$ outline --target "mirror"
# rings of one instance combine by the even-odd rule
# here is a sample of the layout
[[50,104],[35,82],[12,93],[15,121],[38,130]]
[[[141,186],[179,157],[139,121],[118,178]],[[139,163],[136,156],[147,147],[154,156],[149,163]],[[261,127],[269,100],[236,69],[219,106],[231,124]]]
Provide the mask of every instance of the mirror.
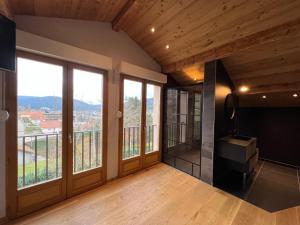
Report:
[[225,117],[231,120],[234,119],[236,111],[236,105],[235,96],[233,94],[229,94],[226,96],[225,103]]

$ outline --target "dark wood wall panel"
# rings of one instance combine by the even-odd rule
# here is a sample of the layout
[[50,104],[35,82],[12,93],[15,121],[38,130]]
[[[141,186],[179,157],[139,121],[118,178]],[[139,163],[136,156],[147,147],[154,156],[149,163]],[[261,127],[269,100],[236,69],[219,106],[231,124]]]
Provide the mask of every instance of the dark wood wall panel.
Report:
[[276,161],[297,166],[300,166],[300,108],[240,108],[239,113],[238,128],[239,134],[258,137],[258,145],[260,152],[260,157],[267,159]]

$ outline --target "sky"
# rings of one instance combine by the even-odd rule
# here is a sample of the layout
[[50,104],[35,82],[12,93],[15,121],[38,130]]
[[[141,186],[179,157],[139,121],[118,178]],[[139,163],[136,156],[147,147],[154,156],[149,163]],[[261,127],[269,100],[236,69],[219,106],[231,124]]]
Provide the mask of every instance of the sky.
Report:
[[[126,94],[127,97],[139,97],[140,99],[142,91],[141,90],[142,86],[141,82],[134,81],[126,79],[125,78],[124,85],[124,90]],[[154,85],[150,84],[147,84],[147,98],[153,98],[154,94]]]
[[[34,96],[38,97],[49,96],[53,96],[62,97],[63,73],[63,67],[59,65],[55,65],[22,58],[18,58],[18,96]],[[101,104],[103,100],[102,85],[103,87],[103,75],[95,73],[74,69],[73,74],[74,75],[73,82],[73,94],[75,99],[83,101],[90,104]],[[124,89],[127,97],[141,97],[141,88],[142,86],[140,82],[133,81],[125,79],[125,84]],[[147,84],[147,98],[153,98],[154,85]]]
[[[22,58],[18,58],[18,96],[35,96],[39,97],[48,96],[53,96],[62,97],[63,73],[63,68],[62,66],[45,63]],[[80,70],[74,69],[73,87],[73,94],[75,99],[83,101],[90,104],[102,104],[102,95],[103,75],[84,71]]]

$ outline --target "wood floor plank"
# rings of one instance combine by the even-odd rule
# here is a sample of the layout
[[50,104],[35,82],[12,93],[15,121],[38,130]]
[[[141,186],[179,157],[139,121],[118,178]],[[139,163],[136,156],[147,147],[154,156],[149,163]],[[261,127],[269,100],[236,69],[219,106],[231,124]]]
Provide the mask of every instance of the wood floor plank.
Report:
[[218,189],[204,183],[195,178],[162,163],[138,173],[112,181],[101,187],[87,193],[74,197],[56,205],[10,223],[17,225],[51,225],[55,224],[64,225],[80,225],[84,224],[93,225],[127,225],[137,224],[152,225],[166,224],[177,225],[187,224],[214,225],[290,225],[288,224],[296,225],[300,224],[299,219],[300,208],[294,208],[272,214]]
[[276,212],[276,225],[299,225],[300,223],[298,216],[297,209],[295,206],[294,208],[290,208],[286,210],[281,210],[283,211]]

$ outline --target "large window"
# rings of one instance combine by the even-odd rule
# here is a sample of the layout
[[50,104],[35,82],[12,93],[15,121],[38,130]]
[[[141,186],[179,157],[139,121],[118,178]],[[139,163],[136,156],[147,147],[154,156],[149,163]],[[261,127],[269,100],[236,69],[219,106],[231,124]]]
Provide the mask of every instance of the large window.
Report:
[[75,69],[73,71],[73,141],[73,158],[74,162],[73,167],[73,172],[75,173],[103,166],[102,165],[102,152],[103,124],[102,120],[103,116],[103,75],[101,74]]
[[160,121],[161,91],[161,87],[156,85],[151,84],[147,84],[146,89],[146,132],[145,147],[145,151],[146,153],[150,153],[155,151],[159,151],[160,137]]
[[120,110],[123,114],[122,118],[120,118],[119,139],[121,156],[119,163],[119,175],[122,176],[154,164],[160,160],[160,125],[161,115],[160,111],[161,107],[161,88],[160,84],[142,79],[123,75],[121,78],[121,99],[123,99],[120,105]]
[[141,115],[142,109],[142,83],[136,81],[125,79],[124,82],[123,106],[123,130],[124,128],[123,135],[123,159],[131,158],[140,155],[141,141],[141,119],[142,113]]
[[55,65],[23,58],[18,58],[17,92],[18,100],[17,108],[18,112],[17,124],[18,128],[17,132],[18,136],[18,187],[20,188],[61,177],[62,173],[62,108],[63,102],[62,98],[63,80],[63,66]]
[[18,51],[17,58],[17,75],[13,74],[6,77],[6,82],[10,89],[6,91],[7,97],[6,106],[11,115],[7,123],[7,153],[9,160],[8,168],[9,174],[8,185],[11,190],[8,201],[11,210],[17,215],[22,215],[66,198],[83,192],[104,183],[106,179],[106,161],[105,157],[107,149],[107,82],[106,71],[88,66],[81,65],[53,58]]

